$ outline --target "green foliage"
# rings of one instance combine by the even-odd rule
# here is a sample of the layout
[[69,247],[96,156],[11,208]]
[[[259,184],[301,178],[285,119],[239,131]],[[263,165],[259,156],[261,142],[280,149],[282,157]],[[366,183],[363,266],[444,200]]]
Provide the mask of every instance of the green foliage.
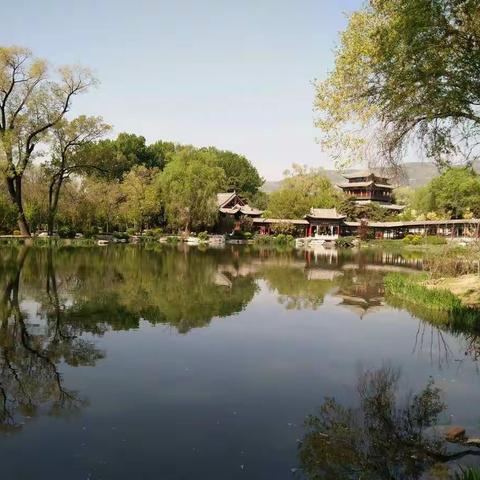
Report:
[[295,231],[296,229],[295,225],[294,225],[287,223],[282,222],[278,222],[278,223],[271,224],[270,228],[273,233],[276,234],[291,235],[296,232]]
[[371,151],[373,141],[377,155],[395,162],[405,154],[412,141],[418,141],[428,156],[443,165],[451,154],[463,153],[467,159],[478,141],[480,122],[477,106],[480,102],[480,95],[477,82],[480,75],[480,50],[475,47],[480,42],[480,25],[478,19],[478,1],[437,0],[433,1],[415,0],[368,0],[362,8],[350,15],[348,26],[342,34],[336,54],[335,68],[326,80],[317,84],[316,107],[320,114],[318,125],[322,132],[321,144],[332,151],[336,159],[351,162],[364,154],[366,145]]
[[137,165],[126,174],[120,187],[125,199],[121,206],[124,216],[129,222],[134,224],[135,228],[142,231],[145,225],[154,217],[160,213],[160,202],[157,194],[156,177],[156,170],[147,169],[146,167]]
[[409,245],[419,245],[423,243],[424,242],[424,238],[423,237],[418,235],[408,234],[402,240],[404,244]]
[[264,181],[260,176],[257,170],[248,159],[241,155],[228,151],[219,150],[213,147],[209,147],[201,150],[207,152],[213,156],[216,160],[217,165],[222,168],[225,174],[226,182],[225,186],[227,191],[236,191],[237,193],[250,199],[254,198]]
[[336,190],[329,180],[323,175],[321,169],[310,169],[297,165],[293,165],[292,172],[286,171],[286,177],[282,182],[280,188],[271,193],[268,198],[268,207],[266,215],[272,218],[281,218],[290,219],[301,218],[310,211],[311,207],[322,208],[330,208],[335,207],[341,195]]
[[438,210],[444,212],[451,212],[452,218],[462,218],[466,212],[471,210],[475,216],[480,216],[480,176],[469,166],[464,168],[451,168],[447,170],[441,175],[433,179],[430,183],[428,187],[431,198],[430,210]]
[[464,469],[462,468],[460,472],[456,472],[454,476],[454,480],[480,480],[480,469],[473,467],[472,468]]
[[174,155],[158,179],[158,185],[161,197],[164,203],[166,216],[170,226],[174,228],[181,228],[187,231],[199,228],[212,226],[216,221],[218,214],[218,210],[216,202],[216,194],[224,190],[226,179],[223,169],[217,166],[215,157],[210,151],[200,151],[192,149],[185,149]]
[[203,232],[198,233],[197,237],[201,242],[205,242],[209,240],[208,239],[209,236],[207,231],[203,231]]
[[178,236],[174,236],[170,235],[171,236],[167,236],[166,239],[167,243],[171,244],[175,244],[179,243],[180,239]]
[[70,226],[66,225],[62,225],[62,226],[58,228],[58,234],[60,237],[61,238],[74,238],[75,236],[75,232]]
[[[401,300],[401,306],[405,308],[413,307],[414,310],[419,307],[423,308],[428,312],[435,312],[433,317],[435,323],[443,322],[456,329],[465,330],[478,328],[478,324],[480,317],[480,312],[476,308],[464,306],[459,298],[448,290],[437,288],[427,288],[418,282],[422,277],[413,278],[397,273],[390,273],[385,276],[384,281],[387,298],[393,297]],[[430,314],[427,318],[432,318]]]
[[355,238],[353,237],[338,237],[340,238],[336,239],[335,244],[337,248],[350,248],[354,246],[354,242]]

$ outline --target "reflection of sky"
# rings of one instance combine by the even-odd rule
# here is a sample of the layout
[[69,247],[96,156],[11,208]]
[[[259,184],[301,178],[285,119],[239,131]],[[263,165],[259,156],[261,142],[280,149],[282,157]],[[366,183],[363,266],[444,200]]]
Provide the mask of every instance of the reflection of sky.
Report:
[[444,391],[454,423],[473,428],[478,426],[479,379],[475,364],[464,356],[459,342],[447,334],[443,334],[452,352],[448,363],[437,364],[444,353],[434,341],[430,357],[430,328],[425,329],[424,350],[413,353],[418,322],[407,314],[390,308],[360,318],[349,310],[339,306],[340,297],[327,295],[323,305],[316,310],[286,310],[264,283],[260,281],[261,289],[245,311],[231,317],[213,319],[208,327],[195,329],[181,336],[169,327],[142,322],[138,330],[111,332],[95,340],[107,356],[94,367],[62,367],[66,386],[79,391],[89,399],[90,405],[78,416],[65,421],[41,416],[19,435],[10,438],[0,437],[0,458],[6,478],[27,478],[35,472],[35,478],[60,478],[67,470],[70,478],[210,478],[289,478],[296,463],[296,442],[302,435],[301,423],[306,414],[314,412],[325,396],[334,396],[345,404],[355,403],[354,388],[358,372],[363,368],[378,368],[386,361],[402,369],[402,391],[422,389],[431,374]]

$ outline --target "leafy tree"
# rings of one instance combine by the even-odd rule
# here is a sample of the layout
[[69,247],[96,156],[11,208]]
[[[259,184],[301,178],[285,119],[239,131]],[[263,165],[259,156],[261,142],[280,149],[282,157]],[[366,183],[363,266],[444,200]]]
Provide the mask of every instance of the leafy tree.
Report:
[[268,198],[267,216],[275,218],[302,218],[312,207],[321,208],[330,208],[335,207],[341,197],[341,193],[336,191],[330,180],[325,177],[320,169],[312,169],[294,164],[292,171],[285,172],[286,176],[282,183],[280,188],[271,193]]
[[[440,176],[433,179],[428,186],[429,194],[434,201],[428,207],[436,207],[435,209],[443,212],[451,212],[452,218],[462,218],[465,213],[471,210],[476,216],[480,215],[480,176],[475,173],[469,166],[464,168],[452,168],[448,170]],[[434,208],[430,208],[429,210],[434,210]]]
[[105,134],[111,128],[104,123],[100,117],[92,117],[80,116],[71,121],[63,119],[55,125],[52,129],[51,141],[52,149],[50,160],[46,163],[45,168],[49,178],[48,205],[48,215],[47,222],[49,235],[53,235],[55,217],[57,212],[60,193],[64,182],[69,179],[71,175],[99,168],[97,164],[85,162],[86,156],[74,154],[86,145],[90,144]]
[[226,177],[226,189],[229,191],[235,191],[241,195],[245,196],[250,199],[255,195],[263,184],[265,180],[259,174],[257,170],[247,158],[241,155],[229,151],[219,150],[213,147],[210,147],[204,150],[214,154],[217,160],[217,164],[224,170]]
[[187,233],[193,228],[207,227],[214,224],[218,216],[218,208],[216,202],[216,194],[225,189],[226,177],[222,168],[218,166],[215,156],[211,151],[199,151],[192,148],[181,150],[174,155],[159,178],[160,195],[164,204],[167,218],[169,225],[174,228],[183,228]]
[[418,141],[428,156],[442,166],[451,155],[461,155],[468,160],[477,152],[480,128],[478,79],[480,75],[480,24],[478,12],[480,7],[479,0],[368,0],[364,7],[350,16],[347,29],[342,33],[336,56],[335,67],[326,80],[318,83],[315,105],[320,114],[318,125],[322,131],[321,141],[324,147],[331,150],[338,161],[348,163],[358,158],[358,154],[373,151],[381,157],[395,163],[401,159],[412,141]]
[[160,209],[157,194],[157,190],[154,182],[157,171],[152,169],[147,169],[145,166],[137,165],[130,170],[126,175],[121,185],[121,190],[125,196],[125,200],[122,207],[126,217],[133,223],[135,228],[142,231],[148,219],[157,213]]
[[48,131],[61,121],[70,108],[73,97],[87,90],[95,81],[88,70],[64,66],[58,70],[58,80],[54,80],[49,74],[46,61],[33,56],[29,49],[13,46],[11,47],[0,47],[0,169],[11,200],[17,208],[19,230],[24,235],[30,235],[30,230],[23,206],[22,183],[23,177],[30,164],[37,144],[43,141]]

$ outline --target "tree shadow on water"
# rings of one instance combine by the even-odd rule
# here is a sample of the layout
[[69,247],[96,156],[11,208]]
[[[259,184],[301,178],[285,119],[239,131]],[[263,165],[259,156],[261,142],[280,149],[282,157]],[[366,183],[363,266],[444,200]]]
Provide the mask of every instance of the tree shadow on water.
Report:
[[358,407],[344,407],[333,398],[326,398],[316,414],[308,416],[305,422],[306,433],[299,445],[299,473],[306,478],[316,480],[361,479],[378,480],[382,479],[403,480],[426,478],[441,478],[439,471],[448,476],[447,463],[469,456],[480,456],[480,449],[457,445],[453,453],[447,443],[435,428],[446,407],[441,398],[441,393],[431,378],[424,389],[416,394],[410,394],[402,402],[398,396],[399,370],[386,365],[378,370],[365,372],[359,376],[357,390],[359,401]]

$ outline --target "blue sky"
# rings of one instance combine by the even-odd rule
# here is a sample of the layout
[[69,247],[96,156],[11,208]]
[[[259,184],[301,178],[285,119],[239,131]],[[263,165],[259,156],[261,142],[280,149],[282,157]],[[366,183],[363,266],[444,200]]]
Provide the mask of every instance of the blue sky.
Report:
[[125,131],[144,135],[149,142],[160,139],[203,146],[212,145],[244,154],[253,162],[263,176],[270,180],[279,179],[292,162],[327,168],[332,166],[330,159],[315,142],[312,80],[324,77],[333,66],[333,52],[339,33],[346,25],[345,14],[361,6],[363,0],[236,0],[156,0],[67,0],[18,0],[3,5],[0,44],[17,44],[26,46],[55,65],[74,63],[90,67],[101,82],[98,88],[76,100],[73,112],[101,116],[114,127],[114,133]]

